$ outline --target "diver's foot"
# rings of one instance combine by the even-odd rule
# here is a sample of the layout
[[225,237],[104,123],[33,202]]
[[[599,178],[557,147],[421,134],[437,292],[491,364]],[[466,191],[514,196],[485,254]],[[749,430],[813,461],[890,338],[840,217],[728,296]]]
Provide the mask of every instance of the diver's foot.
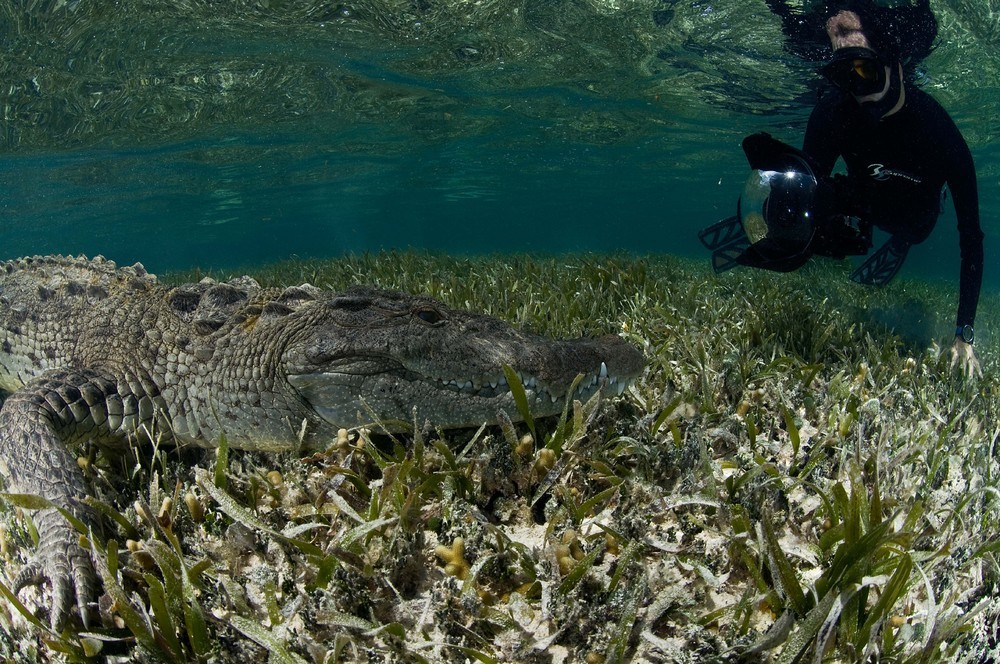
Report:
[[887,241],[860,266],[851,275],[851,280],[864,285],[881,286],[888,284],[900,270],[904,262],[910,247],[910,243],[904,240],[894,236]]

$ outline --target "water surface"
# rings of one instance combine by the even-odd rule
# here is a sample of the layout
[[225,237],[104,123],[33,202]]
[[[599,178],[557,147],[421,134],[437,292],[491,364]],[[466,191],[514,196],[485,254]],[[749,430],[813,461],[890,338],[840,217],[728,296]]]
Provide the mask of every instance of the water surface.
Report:
[[[0,0],[1,81],[0,154],[0,257],[42,253],[101,253],[123,262],[143,261],[151,270],[234,266],[301,256],[328,256],[386,248],[422,248],[462,253],[598,251],[658,252],[700,256],[695,231],[732,211],[746,171],[739,143],[745,134],[763,129],[798,144],[818,82],[811,66],[784,52],[779,26],[762,1],[583,0],[361,0],[357,2],[146,0],[99,3],[86,0]],[[979,168],[983,222],[989,246],[998,246],[1000,157],[996,114],[999,72],[1000,0],[981,2],[932,2],[941,24],[940,46],[925,63],[922,84],[950,110],[970,143]],[[957,238],[950,203],[934,237],[912,254],[907,273],[956,278]]]

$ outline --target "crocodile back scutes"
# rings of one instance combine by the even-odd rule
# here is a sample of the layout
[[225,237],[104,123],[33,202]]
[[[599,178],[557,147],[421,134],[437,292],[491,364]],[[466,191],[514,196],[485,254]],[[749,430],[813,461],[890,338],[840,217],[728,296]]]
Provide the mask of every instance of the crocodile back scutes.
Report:
[[149,274],[140,263],[127,267],[118,267],[115,262],[99,256],[94,258],[54,256],[38,256],[17,259],[0,263],[0,305],[16,306],[62,298],[85,297],[92,299],[102,299],[113,291],[123,287],[133,290],[143,290],[158,284],[155,275]]

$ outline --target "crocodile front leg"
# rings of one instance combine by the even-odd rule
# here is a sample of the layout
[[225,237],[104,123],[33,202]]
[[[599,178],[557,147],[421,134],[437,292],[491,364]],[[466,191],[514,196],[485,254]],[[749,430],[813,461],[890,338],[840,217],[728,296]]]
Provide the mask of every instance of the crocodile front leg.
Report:
[[[77,372],[58,370],[44,374],[10,395],[0,410],[0,458],[9,478],[8,491],[42,496],[93,527],[97,526],[95,514],[81,501],[90,493],[70,444],[89,439],[106,439],[123,430],[123,422],[134,425],[138,417],[138,399],[130,395],[122,398],[115,383],[90,370]],[[61,631],[75,604],[85,627],[89,624],[89,608],[97,597],[98,583],[89,553],[79,545],[79,535],[55,509],[39,510],[35,517],[40,539],[37,551],[13,582],[15,592],[26,586],[48,579],[52,586],[51,624],[56,631]]]

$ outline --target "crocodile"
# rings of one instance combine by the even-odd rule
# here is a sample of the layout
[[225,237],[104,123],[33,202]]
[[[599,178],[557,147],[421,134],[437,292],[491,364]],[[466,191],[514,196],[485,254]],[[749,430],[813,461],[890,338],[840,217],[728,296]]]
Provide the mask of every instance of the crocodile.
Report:
[[557,341],[522,331],[488,315],[453,309],[428,297],[356,285],[339,294],[308,285],[266,290],[250,277],[168,286],[138,264],[123,268],[104,258],[45,256],[0,262],[0,392],[7,392],[0,411],[0,467],[10,492],[39,495],[51,504],[34,514],[40,544],[11,584],[15,592],[48,581],[51,586],[51,623],[58,631],[77,613],[85,628],[99,586],[90,555],[57,506],[93,528],[99,520],[84,500],[90,492],[73,450],[86,442],[117,449],[151,443],[214,448],[224,436],[231,448],[259,451],[320,451],[336,440],[338,429],[374,425],[396,432],[423,420],[443,429],[494,424],[503,412],[516,422],[521,414],[506,377],[515,371],[534,417],[560,413],[568,398],[584,400],[601,391],[620,395],[645,365],[642,352],[618,336]]

